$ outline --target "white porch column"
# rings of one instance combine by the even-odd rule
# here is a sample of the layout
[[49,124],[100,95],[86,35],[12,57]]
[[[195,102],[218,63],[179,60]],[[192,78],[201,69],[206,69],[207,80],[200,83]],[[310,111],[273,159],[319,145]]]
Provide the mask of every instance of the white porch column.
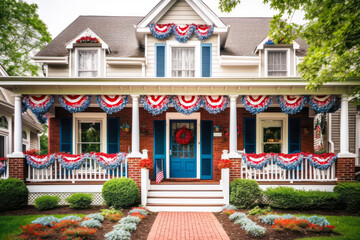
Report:
[[132,99],[132,149],[131,153],[129,157],[141,157],[142,155],[139,150],[140,141],[139,136],[139,95],[131,95]]
[[234,157],[237,156],[237,109],[236,102],[238,95],[230,95],[230,120],[229,139],[229,155]]
[[340,129],[340,154],[348,154],[349,152],[349,135],[348,116],[348,96],[344,95],[342,95],[341,100],[341,110]]
[[23,157],[22,148],[22,106],[21,95],[16,95],[15,97],[14,110],[14,151],[11,155],[11,157]]

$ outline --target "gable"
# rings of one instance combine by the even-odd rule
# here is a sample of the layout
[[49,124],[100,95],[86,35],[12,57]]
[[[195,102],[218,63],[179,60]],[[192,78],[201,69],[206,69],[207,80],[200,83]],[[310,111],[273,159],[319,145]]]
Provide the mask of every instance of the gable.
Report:
[[181,25],[182,24],[189,24],[193,23],[198,24],[206,24],[206,23],[194,10],[185,0],[179,0],[159,19],[158,24],[163,24],[172,23]]

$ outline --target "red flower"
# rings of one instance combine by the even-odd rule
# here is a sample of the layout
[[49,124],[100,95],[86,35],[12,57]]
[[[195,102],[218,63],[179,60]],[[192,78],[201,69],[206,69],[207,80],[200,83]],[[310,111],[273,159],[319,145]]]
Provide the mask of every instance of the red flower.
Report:
[[221,159],[218,164],[218,168],[220,169],[227,168],[231,168],[233,164],[231,160],[227,159]]
[[141,159],[140,162],[140,167],[143,168],[149,169],[149,170],[153,168],[153,162],[149,159]]

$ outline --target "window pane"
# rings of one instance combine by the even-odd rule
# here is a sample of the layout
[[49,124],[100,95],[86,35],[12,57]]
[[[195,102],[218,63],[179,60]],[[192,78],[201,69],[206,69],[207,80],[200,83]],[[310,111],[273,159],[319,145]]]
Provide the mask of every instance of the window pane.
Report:
[[0,127],[3,128],[8,129],[8,123],[7,119],[3,116],[1,116],[0,119]]
[[172,50],[172,77],[194,77],[195,73],[195,48],[189,47],[184,48],[178,47],[173,47]]
[[287,60],[286,51],[268,51],[268,76],[287,76]]
[[282,144],[283,140],[282,137],[283,121],[281,120],[261,120],[262,141],[263,151],[263,152],[268,153],[281,153],[282,151]]
[[78,53],[78,58],[79,64],[78,62],[79,77],[96,77],[98,72],[98,51],[96,50],[79,50]]
[[98,122],[92,123],[84,122],[80,122],[80,138],[79,138],[81,142],[87,142],[96,143],[100,143],[100,123]]

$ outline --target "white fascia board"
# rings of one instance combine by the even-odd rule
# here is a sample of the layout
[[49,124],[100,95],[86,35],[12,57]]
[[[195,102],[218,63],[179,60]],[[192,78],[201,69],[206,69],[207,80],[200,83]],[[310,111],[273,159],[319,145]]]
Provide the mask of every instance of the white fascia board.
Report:
[[137,26],[137,28],[144,28],[146,27],[152,22],[160,15],[160,19],[167,11],[176,1],[177,0],[165,0],[158,4],[151,12],[150,12],[143,18]]
[[[268,35],[256,48],[254,52],[255,53],[256,53],[260,50],[264,49],[265,42],[266,42],[270,39]],[[295,41],[293,41],[293,49],[295,50],[300,49],[300,45]]]
[[65,45],[67,49],[71,49],[73,48],[73,44],[76,43],[76,40],[84,36],[88,36],[95,37],[100,40],[100,43],[102,47],[102,49],[107,49],[108,51],[109,47],[108,44],[93,31],[89,28],[87,28],[66,44]]
[[37,57],[36,56],[31,59],[33,59],[35,63],[45,63],[62,64],[68,64],[68,56],[60,57],[47,57],[43,56]]
[[260,57],[256,56],[220,56],[220,65],[223,66],[257,66],[259,65],[261,61]]
[[0,76],[8,76],[8,74],[1,64],[0,65]]
[[136,58],[118,57],[106,57],[106,63],[110,65],[141,65],[145,63],[145,58]]

